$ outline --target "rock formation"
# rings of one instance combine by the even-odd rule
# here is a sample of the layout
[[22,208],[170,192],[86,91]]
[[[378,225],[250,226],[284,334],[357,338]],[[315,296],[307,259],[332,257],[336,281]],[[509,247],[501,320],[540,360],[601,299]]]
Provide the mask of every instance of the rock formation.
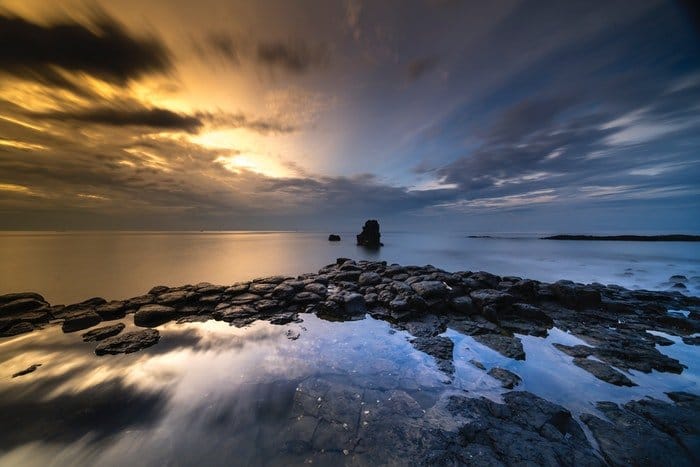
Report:
[[357,235],[357,246],[363,246],[373,248],[377,248],[384,245],[380,241],[380,229],[379,224],[377,220],[367,220],[364,225],[361,233]]
[[341,241],[341,237],[339,235],[335,234],[330,234],[328,238],[328,241],[334,242],[338,242]]

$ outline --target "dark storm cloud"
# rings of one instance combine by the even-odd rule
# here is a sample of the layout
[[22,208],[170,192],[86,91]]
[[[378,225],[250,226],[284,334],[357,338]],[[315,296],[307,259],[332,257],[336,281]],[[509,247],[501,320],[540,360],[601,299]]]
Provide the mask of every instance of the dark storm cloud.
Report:
[[131,36],[121,25],[104,14],[100,14],[91,28],[74,22],[65,22],[48,25],[36,24],[21,18],[4,15],[0,16],[0,68],[3,72],[12,74],[22,78],[36,79],[45,83],[66,86],[65,80],[55,72],[54,67],[73,72],[82,72],[113,83],[124,84],[128,81],[150,73],[163,72],[170,68],[171,62],[169,53],[163,44],[155,38],[139,38]]
[[261,63],[268,66],[280,68],[289,72],[296,73],[303,73],[314,67],[319,67],[324,65],[328,62],[330,55],[328,48],[323,45],[311,45],[303,41],[271,41],[258,44],[257,49],[257,60]]
[[131,108],[102,107],[82,110],[32,113],[31,117],[42,119],[65,120],[87,123],[120,127],[129,126],[139,126],[153,128],[180,130],[192,133],[197,131],[203,124],[201,117],[177,113],[163,108]]
[[411,61],[408,65],[406,69],[408,77],[410,81],[415,81],[436,68],[438,63],[437,57],[424,57]]
[[224,113],[199,112],[192,114],[178,113],[168,109],[155,107],[151,108],[135,103],[129,106],[122,107],[113,105],[107,105],[82,109],[45,112],[24,113],[35,119],[47,119],[55,121],[70,121],[91,124],[118,127],[141,127],[170,130],[178,130],[190,133],[197,133],[205,124],[213,127],[238,128],[243,128],[263,134],[290,133],[297,131],[296,126],[275,119],[257,118],[249,117],[241,113],[232,114]]

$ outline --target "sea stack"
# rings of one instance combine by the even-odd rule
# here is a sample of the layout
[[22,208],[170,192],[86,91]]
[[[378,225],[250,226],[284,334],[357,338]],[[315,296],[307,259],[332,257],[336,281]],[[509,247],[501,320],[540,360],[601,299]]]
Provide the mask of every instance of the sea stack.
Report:
[[373,248],[377,248],[384,245],[380,241],[380,229],[379,224],[377,220],[367,220],[364,225],[361,233],[357,235],[357,246],[363,246]]

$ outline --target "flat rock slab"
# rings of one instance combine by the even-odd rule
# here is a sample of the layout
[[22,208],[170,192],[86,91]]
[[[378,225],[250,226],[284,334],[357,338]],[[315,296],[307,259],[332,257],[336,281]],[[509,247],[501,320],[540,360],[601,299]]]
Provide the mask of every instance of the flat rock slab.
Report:
[[117,323],[117,324],[108,326],[100,327],[92,330],[82,335],[83,341],[88,342],[92,342],[101,341],[107,338],[112,337],[120,333],[126,326],[122,323]]
[[582,429],[567,409],[527,392],[514,391],[503,394],[504,404],[499,404],[486,398],[470,398],[462,396],[451,396],[448,405],[448,410],[456,416],[464,417],[468,421],[459,430],[459,438],[457,446],[451,447],[459,457],[451,466],[464,463],[476,465],[536,465],[601,466],[605,463],[596,456]]
[[508,370],[499,367],[495,367],[488,371],[488,375],[500,381],[502,387],[508,389],[512,389],[516,386],[522,381],[520,377],[516,374]]
[[588,426],[597,442],[604,457],[612,465],[660,465],[691,466],[700,464],[700,400],[697,396],[685,393],[672,393],[668,395],[676,400],[675,405],[654,399],[647,399],[630,402],[621,406],[611,402],[598,402],[597,407],[608,420],[604,420],[591,414],[583,414],[580,419]]
[[471,336],[478,342],[489,347],[494,350],[507,357],[518,360],[525,360],[526,356],[520,339],[514,336],[513,337],[496,334],[478,334],[478,335]]
[[574,358],[573,363],[601,380],[617,386],[626,386],[630,387],[637,385],[625,375],[606,364],[598,361],[586,358]]
[[438,368],[442,371],[448,374],[453,374],[455,370],[453,362],[453,353],[454,343],[448,337],[438,336],[433,337],[419,337],[411,341],[411,344],[418,350],[432,356],[436,360]]
[[3,297],[19,297],[0,305],[0,316],[4,316],[16,313],[19,313],[27,311],[32,311],[49,305],[47,304],[40,295],[28,293],[30,294],[8,294]]
[[35,329],[31,323],[27,322],[20,322],[1,332],[0,333],[0,337],[10,337],[26,333],[31,332]]
[[133,331],[111,337],[99,343],[95,350],[95,354],[99,356],[110,354],[124,354],[133,353],[156,344],[159,340],[160,336],[158,330],[152,329],[142,329],[144,330]]

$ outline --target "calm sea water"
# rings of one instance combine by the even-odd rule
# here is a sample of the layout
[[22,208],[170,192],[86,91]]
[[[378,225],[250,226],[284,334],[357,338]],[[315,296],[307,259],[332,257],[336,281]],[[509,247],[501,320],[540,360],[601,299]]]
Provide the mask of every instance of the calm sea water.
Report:
[[403,264],[432,265],[449,270],[483,270],[502,275],[514,275],[547,281],[566,279],[583,282],[616,283],[630,288],[667,289],[671,286],[670,275],[686,276],[685,293],[700,294],[700,243],[546,241],[533,237],[493,239],[473,239],[461,234],[384,233],[382,239],[386,246],[377,251],[356,247],[353,233],[341,233],[343,240],[337,243],[328,242],[326,233],[270,232],[85,232],[52,233],[0,232],[0,293],[31,291],[42,293],[51,303],[72,303],[97,295],[111,300],[140,295],[156,284],[172,286],[202,282],[222,284],[279,274],[292,275],[315,271],[339,257],[380,260]]

